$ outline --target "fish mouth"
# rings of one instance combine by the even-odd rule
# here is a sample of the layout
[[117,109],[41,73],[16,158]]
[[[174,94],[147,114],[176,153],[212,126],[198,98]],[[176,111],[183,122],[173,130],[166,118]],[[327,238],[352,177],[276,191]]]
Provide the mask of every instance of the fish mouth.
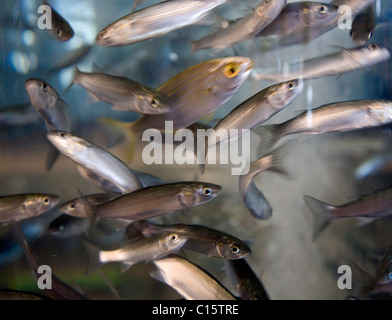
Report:
[[96,37],[96,42],[99,44],[109,39],[110,37],[108,33],[108,32],[105,31],[107,30],[103,30],[99,32]]

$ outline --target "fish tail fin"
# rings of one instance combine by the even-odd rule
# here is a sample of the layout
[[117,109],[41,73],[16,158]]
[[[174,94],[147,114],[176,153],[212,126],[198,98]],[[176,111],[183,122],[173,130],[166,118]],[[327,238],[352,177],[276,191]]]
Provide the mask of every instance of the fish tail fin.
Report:
[[68,86],[64,89],[63,94],[66,94],[75,83],[75,80],[80,73],[81,73],[77,66],[75,66],[74,70],[74,74],[72,80]]
[[132,224],[141,234],[142,232],[143,236],[150,236],[154,234],[160,233],[162,231],[159,226],[156,225],[146,220],[138,220],[140,221],[136,221]]
[[49,151],[47,155],[46,162],[46,170],[49,171],[51,170],[57,160],[60,153],[51,143]]
[[90,273],[101,266],[104,262],[101,261],[100,256],[100,249],[97,247],[84,240],[83,241],[83,245],[85,250],[87,254],[87,264],[85,274],[86,275]]
[[132,123],[124,122],[109,118],[100,118],[99,121],[102,126],[107,129],[108,135],[106,140],[106,144],[107,148],[111,148],[123,143],[125,147],[126,146],[123,158],[126,159],[126,163],[130,163],[133,158],[136,145],[137,141],[137,137],[132,133],[131,128]]
[[284,159],[285,158],[292,148],[292,142],[288,142],[277,148],[270,153],[271,159],[271,164],[269,169],[268,170],[276,172],[281,174],[285,176],[286,177],[290,178],[290,175],[284,167],[283,168],[282,159]]
[[263,125],[265,126],[260,126],[252,130],[260,139],[260,143],[258,147],[258,153],[264,154],[268,153],[281,137],[279,127],[278,125]]
[[313,242],[316,241],[321,232],[327,227],[333,218],[332,217],[330,211],[334,208],[330,205],[312,197],[305,195],[304,200],[306,205],[313,214],[315,219],[314,221],[314,225],[312,239]]

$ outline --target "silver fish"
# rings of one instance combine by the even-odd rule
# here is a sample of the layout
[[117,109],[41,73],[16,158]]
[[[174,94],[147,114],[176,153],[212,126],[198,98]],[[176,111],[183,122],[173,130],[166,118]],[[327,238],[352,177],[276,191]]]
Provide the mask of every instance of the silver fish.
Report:
[[[53,87],[49,85],[46,81],[36,78],[31,78],[25,81],[25,88],[32,104],[36,110],[42,117],[46,125],[47,131],[60,130],[70,132],[72,126],[69,112],[70,108],[68,104],[63,101]],[[59,154],[58,150],[52,146],[48,154],[46,162],[46,169],[50,170],[57,159]]]
[[73,84],[78,84],[87,90],[95,97],[100,100],[109,104],[113,105],[113,109],[118,110],[131,111],[146,114],[159,114],[169,112],[172,108],[167,98],[156,90],[131,79],[125,77],[112,75],[101,72],[88,73],[82,72],[76,69],[74,75]]
[[[88,216],[87,212],[85,211],[85,207],[82,199],[80,197],[73,199],[61,204],[59,210],[63,213],[67,214],[67,215],[79,218],[87,218]],[[88,201],[96,205],[104,203],[112,200],[120,196],[120,194],[114,193],[98,193],[100,194],[95,194],[84,196]]]
[[32,193],[28,194],[19,194],[4,196],[0,196],[0,224],[7,224],[20,221],[38,216],[54,208],[58,204],[59,200],[59,196],[55,195],[47,194]]
[[104,46],[122,46],[145,40],[162,36],[172,31],[188,26],[197,22],[204,18],[209,12],[218,6],[226,2],[228,0],[168,0],[131,13],[121,18],[108,26],[98,33],[96,40],[96,44]]
[[255,218],[264,220],[270,218],[272,214],[272,208],[268,201],[253,181],[257,175],[264,171],[270,170],[286,175],[288,175],[282,166],[281,161],[288,152],[291,144],[287,143],[286,144],[278,148],[266,155],[250,164],[248,173],[239,177],[239,191],[242,198],[249,211]]
[[298,133],[313,135],[334,132],[342,132],[381,126],[392,122],[392,102],[384,100],[353,100],[328,104],[302,113],[296,117],[280,124],[267,126],[260,126],[253,131],[260,136],[262,141],[261,148],[270,150],[273,145],[279,141],[282,137]]
[[221,187],[211,183],[192,181],[184,181],[165,184],[142,188],[133,192],[123,195],[108,202],[97,205],[95,205],[85,200],[86,211],[89,217],[95,219],[126,219],[130,222],[159,216],[197,206],[212,200],[221,192]]
[[160,259],[153,261],[158,271],[150,273],[152,277],[168,285],[178,292],[181,296],[187,300],[235,300],[235,297],[221,284],[210,274],[196,265],[184,258],[173,255]]
[[84,241],[85,248],[88,255],[88,264],[86,270],[86,275],[102,265],[109,262],[122,262],[122,272],[124,272],[134,264],[152,261],[152,260],[161,258],[177,251],[185,244],[188,239],[187,238],[176,233],[164,232],[162,233],[147,237],[140,237],[131,241],[132,242],[118,249],[108,251],[100,249]]
[[292,79],[314,79],[328,76],[337,75],[348,72],[359,70],[388,60],[391,56],[389,50],[386,48],[382,48],[375,44],[371,44],[367,46],[363,46],[351,49],[346,49],[342,51],[296,63],[289,66],[289,71],[284,73],[271,73],[267,70],[263,71],[259,70],[253,70],[252,77],[257,80],[267,80],[277,82],[286,81]]
[[261,37],[273,35],[278,35],[282,36],[299,32],[305,32],[308,30],[316,29],[329,22],[335,20],[336,17],[340,15],[338,12],[338,6],[322,2],[310,1],[301,1],[299,2],[287,3],[277,18],[270,24],[259,32],[255,37]]
[[131,224],[145,236],[149,236],[163,232],[172,232],[186,237],[189,239],[182,248],[198,252],[211,256],[226,259],[240,259],[250,254],[251,251],[247,244],[234,236],[231,235],[224,232],[201,225],[176,224],[170,225],[160,225],[149,222],[146,220],[141,220]]
[[46,81],[36,78],[31,78],[25,81],[25,88],[28,94],[30,101],[36,110],[42,117],[45,122],[48,131],[54,130],[71,131],[71,122],[69,112],[70,107],[64,102],[52,86],[49,85]]
[[286,4],[286,0],[262,0],[254,10],[253,12],[235,21],[227,27],[191,43],[191,51],[194,52],[200,50],[209,48],[222,49],[226,48],[249,39],[258,33],[274,20],[279,14]]
[[373,6],[370,6],[363,11],[359,13],[354,19],[352,23],[352,28],[350,31],[350,35],[354,41],[358,44],[363,45],[369,41],[373,34],[376,27],[376,21],[375,14]]
[[72,28],[68,22],[56,11],[46,2],[48,1],[43,1],[43,4],[49,6],[51,9],[51,22],[52,28],[49,29],[50,34],[57,40],[62,42],[70,40],[74,35],[74,32]]
[[387,189],[375,193],[371,195],[361,197],[358,199],[342,205],[336,206],[331,205],[309,196],[304,196],[304,200],[306,205],[313,214],[315,218],[314,223],[313,241],[315,241],[323,230],[328,226],[331,221],[342,218],[359,217],[380,218],[392,215],[391,205],[392,203],[392,189]]
[[127,193],[133,191],[142,187],[142,186],[138,179],[131,169],[119,159],[112,154],[97,145],[82,138],[63,131],[52,131],[47,134],[48,138],[60,152],[88,170],[93,172],[97,175],[110,182],[118,188],[124,193]]
[[[217,137],[211,141],[222,142],[227,139],[230,139],[230,129],[253,129],[269,119],[278,112],[291,104],[298,96],[302,92],[303,86],[303,81],[297,80],[292,80],[275,84],[264,89],[243,102],[235,108],[214,127],[213,136]],[[209,142],[208,147],[212,146]]]

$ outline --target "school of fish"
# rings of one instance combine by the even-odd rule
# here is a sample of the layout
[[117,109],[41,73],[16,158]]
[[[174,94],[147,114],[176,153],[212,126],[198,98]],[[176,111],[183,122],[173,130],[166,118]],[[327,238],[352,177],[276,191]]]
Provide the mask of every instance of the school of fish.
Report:
[[[190,129],[195,139],[198,128],[208,128],[210,133],[205,137],[203,159],[207,159],[208,153],[238,138],[231,135],[232,129],[249,130],[252,135],[250,155],[245,173],[239,176],[235,187],[253,222],[262,224],[276,214],[273,204],[263,192],[255,177],[268,170],[290,178],[283,164],[284,158],[292,153],[293,141],[300,143],[306,137],[387,127],[392,121],[392,100],[377,97],[333,102],[306,110],[281,123],[269,123],[270,119],[290,107],[303,93],[306,82],[312,79],[337,77],[345,73],[369,69],[378,64],[390,64],[390,51],[380,43],[369,42],[377,29],[375,8],[376,0],[336,0],[329,3],[310,1],[262,0],[241,17],[234,20],[224,18],[213,10],[226,7],[232,0],[167,0],[146,6],[142,0],[129,2],[129,12],[121,18],[113,17],[112,22],[97,33],[94,46],[105,47],[113,51],[145,41],[154,41],[190,25],[221,25],[210,29],[210,33],[199,39],[189,39],[189,54],[210,50],[211,58],[190,66],[156,86],[100,69],[100,61],[96,61],[90,72],[81,71],[76,61],[68,66],[72,69],[73,77],[67,90],[85,90],[96,100],[111,106],[112,112],[127,112],[139,116],[134,122],[128,122],[108,117],[99,119],[100,125],[113,139],[112,147],[124,144],[131,147],[123,158],[100,143],[84,136],[72,122],[70,114],[72,108],[42,75],[26,77],[23,88],[36,112],[31,109],[31,117],[44,123],[49,153],[42,160],[49,175],[60,157],[69,158],[75,170],[85,181],[102,192],[86,195],[82,187],[77,189],[77,197],[65,200],[59,195],[29,190],[19,194],[0,194],[0,227],[6,228],[22,249],[35,277],[39,278],[38,267],[46,262],[37,257],[28,241],[30,237],[22,223],[51,211],[58,211],[57,218],[52,220],[45,232],[64,241],[75,235],[80,236],[86,260],[85,275],[98,272],[107,264],[117,264],[119,273],[131,273],[135,264],[152,264],[150,276],[175,290],[181,298],[192,300],[268,300],[272,298],[260,278],[247,262],[252,255],[252,243],[223,230],[204,225],[202,215],[197,224],[183,223],[178,217],[192,215],[193,210],[206,210],[208,215],[219,215],[208,209],[208,203],[218,201],[225,189],[222,185],[210,182],[207,172],[208,162],[197,167],[194,180],[165,180],[147,172],[141,172],[129,166],[130,160],[142,156],[134,151],[135,145],[142,142],[144,131],[155,128],[164,136],[167,122],[172,122],[172,130]],[[244,42],[276,37],[278,48],[310,42],[336,27],[342,14],[340,6],[349,6],[353,15],[352,30],[348,31],[353,43],[353,48],[339,48],[334,52],[286,65],[283,71],[281,65],[260,68],[253,56],[237,55],[214,57],[216,53]],[[383,219],[392,215],[392,188],[359,195],[351,201],[330,204],[307,194],[300,200],[313,216],[313,242],[317,241],[327,227],[340,218],[362,218]],[[354,297],[360,299],[392,298],[392,258],[390,249],[384,255],[374,276],[369,277]],[[63,299],[82,300],[94,299],[53,274],[53,287],[37,294],[0,287],[0,299]],[[63,43],[71,40],[79,31],[44,0],[43,5],[51,7],[53,28],[49,31],[54,40]],[[224,284],[194,261],[200,256],[222,259],[231,285]],[[254,81],[259,89],[221,118],[211,119],[249,81]],[[88,237],[92,233],[105,235],[123,232],[123,237],[110,246],[102,245]],[[2,108],[1,112],[17,112],[21,107]],[[271,82],[267,87],[260,87],[260,81]],[[23,120],[13,122],[23,126]]]

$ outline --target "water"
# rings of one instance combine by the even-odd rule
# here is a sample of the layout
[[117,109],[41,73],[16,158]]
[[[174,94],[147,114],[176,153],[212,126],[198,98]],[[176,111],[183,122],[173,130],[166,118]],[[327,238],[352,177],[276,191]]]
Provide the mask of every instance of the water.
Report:
[[[232,176],[228,167],[223,165],[207,165],[205,174],[201,176],[196,165],[145,165],[140,157],[142,145],[137,146],[134,158],[127,164],[133,168],[150,173],[164,180],[201,180],[222,185],[223,191],[219,197],[186,213],[177,213],[155,220],[164,223],[199,223],[230,233],[250,243],[252,253],[247,260],[266,288],[272,299],[343,299],[355,291],[338,289],[338,266],[358,264],[373,274],[379,258],[392,241],[390,217],[359,227],[356,219],[343,219],[333,222],[320,236],[316,242],[312,242],[313,216],[302,201],[305,193],[330,204],[342,204],[360,196],[389,186],[391,171],[388,165],[362,179],[355,178],[356,169],[365,161],[377,155],[391,155],[390,126],[380,128],[351,132],[320,135],[309,139],[295,136],[292,151],[282,160],[289,177],[272,172],[261,173],[255,181],[273,207],[273,216],[264,222],[251,216],[238,193],[238,176]],[[115,111],[103,102],[92,102],[86,90],[76,85],[65,91],[72,78],[73,66],[61,68],[62,64],[86,46],[93,45],[78,61],[77,66],[87,72],[95,64],[105,71],[126,76],[155,88],[181,71],[195,64],[212,58],[239,55],[254,58],[256,68],[275,66],[308,58],[355,46],[347,30],[335,29],[307,44],[265,50],[270,44],[259,37],[221,51],[205,50],[191,54],[189,42],[209,33],[213,26],[195,25],[172,32],[165,36],[118,48],[104,48],[93,44],[98,31],[131,10],[132,2],[124,0],[108,1],[97,0],[55,1],[50,2],[69,22],[75,31],[75,37],[67,43],[59,43],[44,30],[39,30],[36,25],[38,1],[6,0],[0,14],[0,65],[1,69],[0,108],[29,101],[23,82],[30,77],[42,78],[52,85],[69,105],[75,134],[105,147],[107,134],[98,121],[99,117],[110,117],[125,121],[135,121],[137,114]],[[78,189],[87,194],[101,191],[79,175],[73,162],[61,155],[51,172],[45,171],[45,160],[49,147],[44,122],[38,118],[31,122],[19,125],[0,124],[0,195],[30,192],[48,192],[57,194],[65,201],[78,196]],[[116,299],[114,295],[98,272],[84,276],[86,255],[80,241],[87,238],[104,246],[115,246],[122,238],[122,233],[102,234],[90,233],[63,239],[48,234],[46,226],[61,213],[57,209],[23,223],[32,230],[28,240],[42,264],[49,265],[57,276],[93,299]],[[392,99],[391,65],[390,61],[359,71],[305,82],[304,90],[291,106],[274,116],[266,123],[280,123],[305,110],[333,102],[358,99]],[[113,284],[122,299],[175,299],[180,297],[174,290],[150,277],[149,273],[155,269],[152,263],[136,265],[123,274],[118,263],[109,263],[99,269]],[[41,293],[22,253],[9,239],[9,226],[1,226],[0,287]],[[371,41],[391,49],[391,18],[392,5],[390,1],[376,1],[378,26]],[[243,101],[272,83],[248,79],[237,94],[219,109],[214,118],[221,118]],[[190,253],[187,258],[207,269],[230,290],[235,291],[223,268],[223,260]],[[250,5],[256,5],[258,1],[250,0],[245,4],[231,0],[216,10],[220,15],[234,19],[247,13]],[[109,150],[122,159],[126,160],[127,146],[121,145]],[[154,1],[146,1],[141,7],[151,5]]]

